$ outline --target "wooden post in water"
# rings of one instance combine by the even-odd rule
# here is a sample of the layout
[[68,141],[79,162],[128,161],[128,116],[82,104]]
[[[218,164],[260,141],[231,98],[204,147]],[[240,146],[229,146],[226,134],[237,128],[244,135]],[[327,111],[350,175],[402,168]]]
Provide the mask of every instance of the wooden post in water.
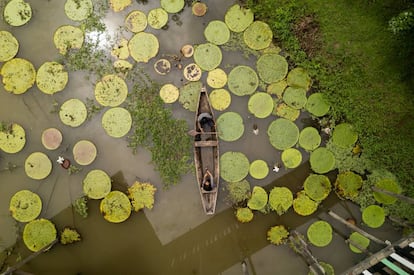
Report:
[[386,195],[390,195],[388,196],[394,197],[402,201],[404,201],[410,204],[414,204],[414,199],[406,196],[389,191],[384,189],[373,186],[371,189],[376,192],[385,194]]

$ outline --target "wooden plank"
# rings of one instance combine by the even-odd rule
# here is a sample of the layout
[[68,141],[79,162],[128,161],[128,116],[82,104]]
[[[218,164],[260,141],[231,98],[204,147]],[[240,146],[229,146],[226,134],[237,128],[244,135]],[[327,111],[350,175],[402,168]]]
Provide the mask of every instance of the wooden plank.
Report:
[[199,147],[213,147],[218,145],[218,141],[216,140],[208,140],[206,141],[196,141],[194,142],[194,146]]

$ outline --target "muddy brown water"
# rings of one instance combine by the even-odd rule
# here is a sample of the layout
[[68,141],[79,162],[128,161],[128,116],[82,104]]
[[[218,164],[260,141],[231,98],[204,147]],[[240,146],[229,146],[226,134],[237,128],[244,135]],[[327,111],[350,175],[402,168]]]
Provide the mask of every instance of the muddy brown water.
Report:
[[[23,189],[32,190],[41,196],[43,204],[42,217],[51,219],[59,230],[66,226],[76,227],[82,236],[82,242],[67,246],[57,245],[50,251],[38,257],[21,269],[37,274],[241,274],[240,262],[245,259],[249,265],[250,274],[306,274],[308,270],[304,261],[285,246],[277,247],[270,245],[266,238],[266,233],[272,225],[284,224],[291,229],[297,228],[306,233],[306,224],[318,217],[323,211],[308,217],[301,217],[291,211],[280,217],[273,213],[266,214],[256,213],[253,222],[244,225],[236,221],[233,210],[227,202],[225,190],[220,190],[216,216],[206,217],[203,212],[193,173],[184,175],[180,184],[163,191],[161,180],[151,163],[150,153],[141,147],[134,156],[124,139],[115,139],[106,135],[100,123],[103,111],[79,127],[73,128],[63,125],[56,114],[51,112],[55,102],[61,103],[70,98],[93,98],[94,78],[87,78],[85,72],[71,72],[66,90],[52,96],[44,95],[35,86],[22,95],[11,95],[0,86],[0,120],[18,122],[26,131],[27,144],[19,154],[0,153],[0,169],[7,167],[9,162],[19,166],[12,172],[0,171],[0,245],[1,251],[17,242],[17,251],[24,258],[30,254],[20,239],[21,233],[16,234],[16,229],[22,229],[23,225],[15,223],[8,212],[9,200],[14,193]],[[154,209],[132,214],[128,220],[120,224],[112,224],[105,221],[99,211],[99,201],[89,201],[89,217],[84,219],[77,215],[69,206],[74,199],[82,196],[82,180],[91,169],[102,169],[112,177],[115,189],[130,185],[137,179],[149,181],[158,188]],[[33,17],[27,25],[15,29],[0,21],[0,29],[12,32],[20,43],[18,56],[30,60],[37,70],[43,62],[55,60],[58,55],[52,39],[55,29],[64,24],[75,24],[64,15],[64,0],[32,0]],[[206,1],[209,7],[206,17],[197,18],[191,15],[191,10],[187,7],[179,16],[183,24],[179,26],[170,19],[168,30],[151,30],[160,40],[159,55],[143,67],[159,83],[173,83],[179,87],[184,83],[181,70],[173,69],[165,78],[156,74],[152,66],[159,58],[177,54],[182,45],[204,43],[203,30],[210,20],[216,19],[223,20],[225,10],[236,1],[225,0]],[[266,132],[267,127],[274,118],[256,119],[247,112],[247,97],[233,97],[229,110],[241,113],[245,126],[245,133],[242,138],[234,142],[220,142],[220,151],[242,151],[250,160],[263,159],[271,166],[280,159],[280,151],[275,150],[269,143]],[[92,164],[83,168],[79,173],[70,175],[56,163],[57,156],[63,155],[71,160],[73,144],[82,139],[92,140],[98,149],[98,156]],[[264,180],[256,180],[248,176],[251,185],[261,185],[269,190],[274,186],[287,186],[294,192],[299,191],[309,172],[308,155],[303,150],[304,162],[298,169],[269,174]],[[26,176],[23,168],[26,157],[35,150],[46,153],[53,162],[53,169],[49,177],[41,181],[32,180]],[[354,255],[343,247],[343,240],[336,235],[336,242],[325,249],[316,251],[320,257],[331,263],[339,270],[344,270],[362,257]],[[104,20],[113,39],[127,13],[134,9],[147,11],[160,5],[158,1],[150,1],[145,6],[134,1],[133,5],[120,13],[109,12]],[[48,151],[42,146],[40,138],[43,130],[50,127],[57,127],[63,134],[63,143],[56,151]],[[254,61],[246,59],[238,52],[223,52],[223,60],[220,67],[229,72],[231,67],[240,64],[252,65]],[[186,119],[191,130],[194,118],[192,113],[183,109],[178,102],[170,106],[177,118]],[[324,204],[324,208],[338,205],[338,200],[333,192]],[[309,123],[304,113],[298,121],[300,129]],[[251,132],[255,122],[260,130],[258,137]],[[182,59],[183,67],[193,61],[190,59]],[[388,227],[380,231],[386,238],[390,237],[383,232],[390,231]],[[336,257],[331,252],[345,250]],[[6,1],[0,0],[2,8]],[[341,207],[345,215],[350,214]],[[393,233],[391,239],[399,235]],[[217,117],[223,112],[216,112]],[[276,258],[282,260],[275,263]]]

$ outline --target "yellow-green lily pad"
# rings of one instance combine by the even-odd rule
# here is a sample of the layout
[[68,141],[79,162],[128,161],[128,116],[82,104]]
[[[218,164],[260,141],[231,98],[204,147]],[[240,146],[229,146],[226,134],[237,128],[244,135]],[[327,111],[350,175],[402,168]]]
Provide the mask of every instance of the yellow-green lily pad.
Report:
[[102,117],[102,125],[106,133],[110,136],[116,138],[120,138],[124,136],[128,133],[131,128],[132,124],[132,119],[131,115],[127,109],[121,107],[112,108],[107,110]]
[[222,45],[228,42],[230,38],[230,31],[226,24],[222,21],[218,20],[213,20],[208,23],[208,24],[204,30],[204,35],[207,41],[212,43],[216,45]]
[[[370,240],[361,234],[357,232],[353,232],[350,236],[349,239],[353,242],[357,244],[359,248],[365,249],[369,246],[370,242]],[[350,243],[349,246],[352,252],[353,251],[355,253],[362,253],[362,251],[354,246]]]
[[111,55],[119,59],[127,59],[129,56],[130,55],[128,45],[128,40],[124,38],[121,38],[112,49],[111,51]]
[[302,88],[306,90],[306,91],[310,88],[311,84],[311,79],[309,75],[305,69],[298,67],[293,69],[288,73],[287,78],[287,83],[289,86]]
[[221,139],[225,141],[233,141],[237,140],[243,135],[244,131],[244,126],[242,117],[237,113],[235,112],[225,112],[218,117],[217,122],[217,128],[218,134],[220,138]]
[[1,32],[0,30],[0,62],[4,62],[9,60],[15,57],[18,51],[19,47],[19,43],[17,39],[13,36],[13,34],[7,31],[2,30]]
[[269,198],[269,203],[272,209],[275,210],[278,215],[282,215],[283,214],[292,206],[293,202],[293,195],[289,188],[285,187],[275,187],[270,191]]
[[202,71],[201,69],[198,65],[194,63],[190,63],[184,68],[183,73],[184,77],[189,81],[196,81],[200,80],[202,75]]
[[213,108],[219,111],[222,111],[226,109],[230,106],[231,100],[231,96],[229,92],[225,89],[215,89],[210,93],[209,97]]
[[264,54],[260,56],[256,63],[258,75],[265,83],[269,83],[278,82],[282,80],[286,77],[288,70],[288,64],[285,58],[278,54],[274,54],[268,53],[270,54]]
[[43,92],[47,94],[53,94],[57,92],[61,91],[65,88],[68,81],[68,72],[64,70],[64,66],[58,63],[53,61],[54,62],[46,62],[42,64],[38,70],[36,77],[36,83],[38,88]]
[[82,47],[84,40],[84,32],[78,27],[73,26],[69,25],[64,25],[57,28],[55,32],[53,38],[54,43],[59,52],[63,55],[65,55],[69,49],[79,49]]
[[299,139],[299,146],[300,146],[307,151],[312,151],[319,147],[321,142],[321,137],[317,129],[313,127],[306,127],[300,132]]
[[263,92],[257,92],[250,96],[248,103],[248,109],[250,113],[252,113],[255,117],[260,118],[265,118],[271,115],[273,111],[274,105],[272,97],[267,93]]
[[284,118],[280,118],[273,121],[269,126],[267,131],[269,138],[270,142],[274,148],[280,150],[284,150],[293,147],[297,143],[299,136],[299,130],[296,124],[291,121]]
[[283,80],[269,84],[267,87],[267,93],[271,94],[272,95],[276,95],[277,97],[277,98],[281,99],[284,91],[287,86],[287,84],[286,80],[283,79]]
[[92,0],[67,0],[64,7],[65,11],[65,13],[68,17],[70,19],[74,21],[82,21],[86,19],[90,16],[93,11],[93,5]]
[[7,153],[16,153],[21,151],[24,147],[26,142],[25,131],[23,127],[16,123],[12,123],[10,129],[2,131],[0,131],[0,149]]
[[111,9],[115,12],[119,12],[123,10],[127,7],[131,5],[132,4],[132,0],[109,0],[109,2]]
[[56,239],[57,235],[57,231],[54,224],[50,221],[44,218],[40,219],[34,220],[25,225],[23,232],[23,240],[28,249],[34,252],[36,252],[40,250],[49,244],[50,244]]
[[242,32],[254,21],[254,16],[253,12],[249,9],[242,7],[238,4],[236,4],[232,6],[226,11],[225,18],[225,22],[230,30],[237,33]]
[[185,2],[184,0],[160,0],[161,7],[166,11],[169,13],[177,13],[181,11],[184,8]]
[[179,97],[179,90],[175,85],[171,84],[166,84],[162,86],[160,90],[160,96],[162,100],[166,103],[172,103],[176,102]]
[[231,70],[228,76],[228,87],[231,92],[236,95],[240,96],[249,95],[253,94],[256,90],[259,84],[259,79],[256,72],[252,68],[248,66],[243,65],[239,65]]
[[248,158],[243,153],[239,152],[227,151],[220,157],[220,175],[222,179],[228,182],[238,182],[243,180],[247,176],[249,171],[250,165]]
[[[154,63],[154,69],[157,73],[161,75],[165,75],[169,73],[171,69],[171,64],[169,60],[163,58],[158,60]],[[201,74],[200,75],[201,77]]]
[[87,110],[85,105],[81,100],[77,99],[70,99],[66,101],[60,106],[59,116],[62,122],[66,125],[73,127],[77,127],[79,126],[86,120],[87,116]]
[[134,35],[129,41],[128,46],[130,53],[132,57],[135,61],[140,62],[147,63],[149,60],[157,55],[159,48],[159,43],[157,38],[154,34],[150,33],[143,32],[139,32]]
[[31,19],[32,15],[32,11],[31,7],[29,3],[24,1],[25,0],[12,0],[8,2],[4,8],[3,15],[4,20],[10,25],[16,27],[21,26],[25,24]]
[[271,44],[273,37],[273,33],[271,29],[267,23],[260,21],[254,21],[254,22],[250,24],[244,32],[243,35],[244,41],[248,47],[249,47],[254,50],[261,50],[267,48]]
[[85,166],[91,164],[95,159],[97,155],[97,151],[96,147],[91,141],[85,140],[80,140],[74,145],[73,150],[73,155],[74,159],[79,165],[83,165]]
[[378,228],[382,226],[384,224],[385,220],[385,213],[384,209],[380,206],[376,205],[370,205],[363,210],[362,215],[362,219],[364,223],[368,226],[372,228]]
[[207,79],[207,84],[211,87],[217,89],[224,87],[227,82],[227,75],[225,71],[219,68],[217,68],[208,72]]
[[120,223],[128,219],[131,213],[131,203],[126,194],[119,191],[112,191],[100,202],[100,211],[103,215],[104,219],[110,222],[115,223]]
[[195,112],[197,108],[198,101],[200,92],[202,85],[203,84],[199,81],[195,81],[197,82],[189,82],[180,88],[179,99],[179,101],[182,105],[184,109]]
[[52,163],[50,159],[49,159],[47,155],[41,152],[34,152],[27,157],[25,161],[25,171],[28,177],[32,178],[33,179],[40,180],[46,178],[50,173],[52,169]]
[[89,198],[94,199],[101,199],[108,195],[111,190],[111,180],[109,176],[105,171],[97,169],[93,170],[91,170],[86,176],[83,181],[83,191]]
[[203,70],[207,71],[211,71],[219,66],[222,60],[222,53],[220,48],[216,45],[212,43],[205,43],[199,45],[195,47],[194,54],[194,60],[197,65]]
[[294,121],[299,118],[300,114],[300,110],[292,108],[283,102],[279,103],[278,99],[274,99],[275,108],[274,109],[272,113],[279,117],[287,119],[291,121]]
[[300,151],[294,148],[288,148],[282,152],[281,157],[283,163],[286,168],[290,168],[292,169],[297,167],[301,164],[302,160],[302,155]]
[[9,209],[13,218],[20,222],[29,222],[35,219],[40,215],[42,208],[42,202],[40,197],[35,193],[31,191],[27,190],[22,190],[15,193],[10,200]]
[[307,102],[306,91],[305,89],[297,87],[287,87],[283,94],[283,101],[289,106],[295,109],[300,109],[304,107]]
[[324,147],[320,147],[316,149],[310,154],[310,159],[311,169],[315,172],[319,174],[323,174],[327,173],[335,168],[335,157],[333,153],[328,149]]
[[153,208],[154,200],[154,196],[157,189],[151,184],[152,183],[135,181],[135,182],[132,186],[128,188],[128,196],[131,200],[131,201],[134,211],[138,211],[144,208],[152,209]]
[[250,209],[255,210],[259,210],[264,209],[268,201],[268,195],[266,191],[263,187],[258,186],[254,186],[253,188],[252,195],[247,204]]
[[312,199],[317,202],[319,202],[327,198],[330,193],[331,189],[331,183],[328,177],[324,175],[311,174],[305,179],[304,186],[304,190],[307,195]]
[[128,92],[128,87],[124,79],[114,74],[106,75],[95,85],[95,97],[98,103],[104,106],[116,107],[124,102],[127,96]]
[[305,109],[313,115],[319,117],[326,115],[329,111],[330,107],[329,103],[325,100],[324,94],[320,93],[312,93],[314,94],[310,95],[306,103],[305,108]]
[[302,216],[307,216],[312,214],[316,211],[318,207],[318,203],[314,201],[306,195],[305,191],[299,191],[301,192],[297,193],[297,197],[293,200],[293,208],[296,213]]
[[263,179],[268,175],[269,171],[269,167],[265,161],[260,159],[252,162],[251,162],[249,170],[250,175],[254,178],[257,179]]
[[156,8],[151,10],[150,10],[147,17],[148,24],[154,29],[160,29],[164,27],[167,24],[168,20],[168,13],[162,8]]
[[328,222],[324,221],[316,221],[310,225],[307,231],[307,235],[310,242],[314,245],[318,247],[324,247],[328,245],[332,240],[332,233],[333,231],[331,226]]
[[254,215],[252,210],[251,209],[247,207],[242,207],[244,208],[238,208],[236,211],[236,217],[239,222],[245,223],[249,222],[253,219]]
[[126,16],[125,21],[125,27],[130,31],[136,33],[143,31],[144,31],[148,23],[147,20],[145,13],[139,10],[135,10],[133,11],[132,11]]
[[32,63],[25,59],[19,58],[14,58],[4,63],[0,71],[0,75],[3,77],[2,81],[4,85],[4,89],[9,92],[16,94],[21,94],[26,92],[30,88],[34,85],[36,77],[36,71]]

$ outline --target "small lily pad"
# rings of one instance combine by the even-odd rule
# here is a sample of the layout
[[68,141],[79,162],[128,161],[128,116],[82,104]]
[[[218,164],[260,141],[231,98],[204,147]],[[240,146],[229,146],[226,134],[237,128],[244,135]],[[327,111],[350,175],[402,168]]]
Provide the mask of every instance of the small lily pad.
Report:
[[331,183],[329,179],[329,178],[324,175],[310,174],[306,179],[304,183],[304,190],[306,194],[307,195],[312,199],[315,201],[319,202],[327,198],[331,190]]
[[305,69],[298,67],[293,69],[292,69],[287,76],[287,84],[292,87],[296,87],[305,89],[307,91],[310,87],[311,83],[311,79],[309,75]]
[[77,127],[79,126],[86,120],[87,116],[87,111],[86,107],[84,103],[78,99],[69,99],[61,105],[59,113],[59,116],[62,122],[66,125],[73,127]]
[[212,107],[217,110],[222,111],[228,108],[231,102],[231,96],[229,92],[225,89],[216,89],[212,91],[209,96],[211,103]]
[[237,113],[235,112],[225,112],[218,117],[217,122],[217,129],[219,136],[219,138],[225,141],[233,141],[237,140],[243,135],[244,131],[244,126],[242,117]]
[[267,233],[267,240],[271,241],[269,242],[275,245],[280,245],[286,243],[287,240],[289,236],[289,233],[286,228],[282,225],[277,225],[279,226],[274,226],[270,228],[270,229]]
[[202,71],[200,67],[196,64],[194,63],[190,63],[184,68],[183,73],[184,77],[189,81],[199,81],[202,75]]
[[19,49],[19,43],[17,39],[15,38],[13,34],[7,31],[2,30],[1,32],[0,30],[0,50],[1,48],[0,55],[0,62],[4,62],[9,60],[15,57]]
[[27,157],[25,161],[25,171],[28,177],[32,178],[33,179],[40,180],[46,178],[50,173],[52,169],[52,163],[50,159],[49,159],[47,155],[41,152],[34,152]]
[[219,68],[217,68],[208,72],[207,79],[207,84],[211,87],[217,89],[224,87],[227,82],[227,75],[225,71]]
[[275,210],[278,215],[282,215],[283,214],[292,206],[293,202],[293,195],[289,188],[285,187],[275,187],[270,191],[269,198],[269,203],[272,209]]
[[131,128],[132,124],[132,119],[131,115],[127,109],[120,107],[116,107],[107,110],[102,117],[102,125],[106,133],[110,136],[116,138],[120,138],[124,136],[128,133]]
[[32,63],[26,59],[18,58],[13,58],[3,64],[0,71],[0,75],[2,75],[2,81],[4,85],[4,89],[10,93],[19,94],[23,94],[34,85],[36,77],[36,71]]
[[277,97],[277,98],[281,99],[284,91],[287,86],[287,84],[286,80],[282,80],[277,82],[272,83],[267,86],[267,93],[271,94],[272,95],[276,95]]
[[127,59],[129,56],[130,55],[128,45],[128,40],[124,38],[121,38],[116,44],[111,51],[111,55],[119,59]]
[[363,180],[361,176],[351,171],[346,171],[338,174],[335,183],[336,193],[340,196],[347,199],[352,199],[356,198],[363,184]]
[[134,33],[138,33],[139,32],[144,31],[148,24],[147,19],[145,13],[139,10],[136,10],[132,11],[126,16],[125,21],[125,27],[130,31]]
[[86,140],[80,140],[74,145],[73,149],[73,153],[74,159],[79,165],[83,165],[85,166],[91,164],[95,159],[97,154],[97,150],[95,145],[90,141]]
[[3,15],[4,20],[10,25],[16,27],[21,26],[29,22],[32,16],[32,11],[31,7],[29,3],[24,1],[25,0],[10,0],[5,6],[4,8]]
[[247,158],[243,153],[239,152],[228,151],[221,155],[220,160],[220,175],[222,179],[228,182],[238,182],[243,180],[248,174],[250,166],[249,160]]
[[132,0],[109,0],[109,2],[111,9],[115,12],[119,12],[123,10],[127,7],[131,5],[132,4]]
[[297,197],[293,200],[293,208],[296,213],[302,216],[307,216],[312,214],[316,211],[318,207],[318,203],[314,201],[306,195],[305,191],[299,191],[301,192],[297,193]]
[[69,25],[65,25],[58,27],[55,32],[53,38],[54,43],[60,54],[65,55],[69,49],[79,49],[82,47],[84,40],[84,32],[78,27],[73,26]]
[[238,96],[250,95],[255,92],[259,84],[259,79],[256,72],[249,66],[239,65],[232,69],[228,76],[228,86],[230,91],[234,94]]
[[217,45],[222,45],[228,42],[230,38],[230,31],[226,24],[222,21],[218,20],[213,20],[208,23],[208,24],[204,30],[204,35],[207,41]]
[[0,149],[7,153],[11,153],[11,154],[20,152],[24,147],[26,143],[26,140],[25,131],[23,127],[16,123],[12,123],[14,124],[11,124],[11,129],[9,130],[0,131]]
[[53,94],[57,92],[61,91],[66,87],[68,80],[68,72],[64,70],[64,66],[58,63],[53,61],[54,62],[46,62],[42,64],[38,70],[36,77],[36,83],[38,88],[43,92],[47,94]]
[[100,202],[100,211],[103,215],[105,220],[114,223],[120,223],[128,219],[131,213],[131,203],[127,196],[123,193],[119,191],[112,191]]
[[210,71],[218,67],[220,64],[222,60],[222,53],[220,48],[216,45],[212,43],[205,43],[199,45],[195,47],[194,54],[194,59],[195,63],[199,65],[201,69],[206,71]]
[[255,117],[260,118],[265,118],[271,115],[274,107],[272,98],[269,94],[262,92],[257,92],[252,95],[249,99],[248,104],[248,108],[249,112],[253,114]]
[[286,77],[288,70],[288,64],[285,58],[278,54],[264,54],[259,57],[256,64],[259,77],[266,83],[271,83],[278,82],[282,80]]
[[179,90],[175,85],[171,84],[164,84],[160,89],[160,96],[162,100],[166,103],[174,103],[179,97]]
[[290,87],[286,88],[286,89],[283,94],[283,99],[286,104],[295,109],[302,109],[305,105],[307,101],[306,92],[306,90],[302,88]]
[[31,191],[27,190],[22,190],[15,193],[10,200],[9,209],[13,218],[20,222],[29,222],[35,219],[40,215],[42,208],[42,202],[40,197],[35,193]]
[[319,174],[323,174],[327,173],[335,168],[335,157],[333,153],[328,149],[324,147],[320,147],[311,152],[310,156],[310,160],[311,168],[314,172]]
[[362,215],[362,219],[364,223],[368,226],[372,228],[378,228],[384,224],[385,220],[385,213],[383,208],[377,205],[370,205],[363,210]]
[[294,148],[288,148],[282,152],[281,157],[283,163],[286,168],[290,168],[292,169],[297,167],[301,164],[302,160],[302,155],[300,151]]
[[47,128],[49,129],[45,129],[42,134],[41,140],[44,147],[49,150],[54,150],[58,148],[60,146],[63,139],[63,137],[61,133],[58,129],[54,128]]
[[[369,246],[370,240],[361,234],[357,232],[354,232],[350,235],[349,239],[358,245],[359,248],[365,249]],[[362,251],[351,244],[349,244],[350,250],[356,253],[362,253]]]
[[249,222],[253,219],[254,215],[251,209],[247,207],[242,207],[244,208],[238,208],[236,212],[236,217],[239,222],[245,223]]
[[169,13],[177,13],[181,11],[184,8],[185,2],[184,0],[160,0],[161,7],[166,11]]
[[57,231],[54,224],[50,221],[46,219],[38,219],[31,221],[25,225],[23,232],[23,240],[28,249],[34,252],[39,251],[47,245],[52,243],[56,239],[57,235]]
[[232,6],[226,11],[225,18],[225,22],[230,30],[237,33],[242,32],[254,21],[254,16],[253,12],[249,9],[242,7],[238,4],[236,4]]
[[293,108],[282,102],[283,103],[276,103],[278,102],[278,98],[274,100],[275,107],[272,113],[279,117],[287,119],[291,121],[295,121],[300,115],[300,110],[296,109]]
[[257,179],[263,179],[268,175],[269,171],[269,167],[267,163],[263,160],[256,160],[252,162],[251,162],[249,170],[250,175],[254,178]]
[[299,145],[304,149],[307,151],[312,151],[319,147],[321,142],[321,137],[317,129],[313,127],[306,127],[300,132],[299,139]]
[[273,37],[273,33],[271,29],[267,23],[260,21],[254,21],[254,22],[250,24],[244,32],[243,35],[244,41],[248,47],[249,47],[254,50],[261,50],[266,48],[271,44]]
[[202,83],[198,81],[194,82],[190,82],[186,84],[180,88],[179,102],[182,104],[183,108],[193,112],[196,112],[200,92],[202,85]]
[[192,14],[196,16],[200,17],[205,15],[208,9],[207,5],[205,3],[196,1],[198,2],[193,2],[192,7]]
[[130,54],[135,61],[139,62],[148,63],[149,60],[157,55],[159,50],[159,42],[157,38],[154,34],[150,33],[143,32],[139,32],[134,35],[129,41],[128,46]]
[[[377,187],[396,194],[401,194],[402,190],[398,183],[395,180],[387,178],[385,178],[380,180],[374,185]],[[373,194],[376,201],[380,203],[387,204],[392,204],[396,202],[398,198],[389,195],[377,192],[374,192]]]
[[310,242],[314,245],[318,247],[324,247],[328,245],[332,240],[332,233],[333,231],[331,225],[325,221],[316,221],[310,225],[307,231],[307,235]]
[[193,56],[194,52],[194,47],[192,45],[188,44],[187,44],[183,46],[182,47],[180,51],[183,56],[187,58],[189,58]]
[[68,17],[70,19],[76,21],[82,21],[86,19],[90,16],[93,11],[93,5],[92,0],[67,0],[64,7],[65,11],[65,13]]
[[108,195],[111,190],[111,180],[109,176],[105,171],[97,169],[90,171],[83,180],[83,191],[85,195],[92,199],[101,199]]
[[343,148],[347,148],[353,146],[357,140],[358,139],[358,135],[351,124],[347,123],[342,123],[340,124],[335,126],[334,131],[333,129],[332,139],[333,143],[338,146]]
[[128,87],[124,79],[114,74],[106,75],[95,85],[95,97],[98,103],[103,106],[107,106],[114,107],[118,106],[124,102],[127,96],[128,92]]
[[148,24],[154,29],[160,29],[164,27],[167,24],[168,20],[168,13],[162,8],[156,8],[151,10],[150,10],[147,17]]
[[291,121],[284,118],[280,118],[273,121],[269,126],[267,131],[269,138],[270,142],[274,148],[280,150],[284,150],[294,146],[297,142],[299,137],[299,130],[295,123]]
[[254,186],[253,188],[252,195],[247,204],[250,209],[255,210],[259,210],[264,209],[268,201],[268,195],[266,191],[263,187],[258,186]]
[[166,59],[158,59],[154,64],[154,69],[157,73],[161,75],[165,75],[169,73],[171,69],[171,62]]
[[313,115],[319,117],[321,117],[325,115],[329,112],[330,106],[326,100],[325,99],[323,94],[321,93],[315,93],[311,95],[310,95],[306,103],[305,108],[305,109]]

